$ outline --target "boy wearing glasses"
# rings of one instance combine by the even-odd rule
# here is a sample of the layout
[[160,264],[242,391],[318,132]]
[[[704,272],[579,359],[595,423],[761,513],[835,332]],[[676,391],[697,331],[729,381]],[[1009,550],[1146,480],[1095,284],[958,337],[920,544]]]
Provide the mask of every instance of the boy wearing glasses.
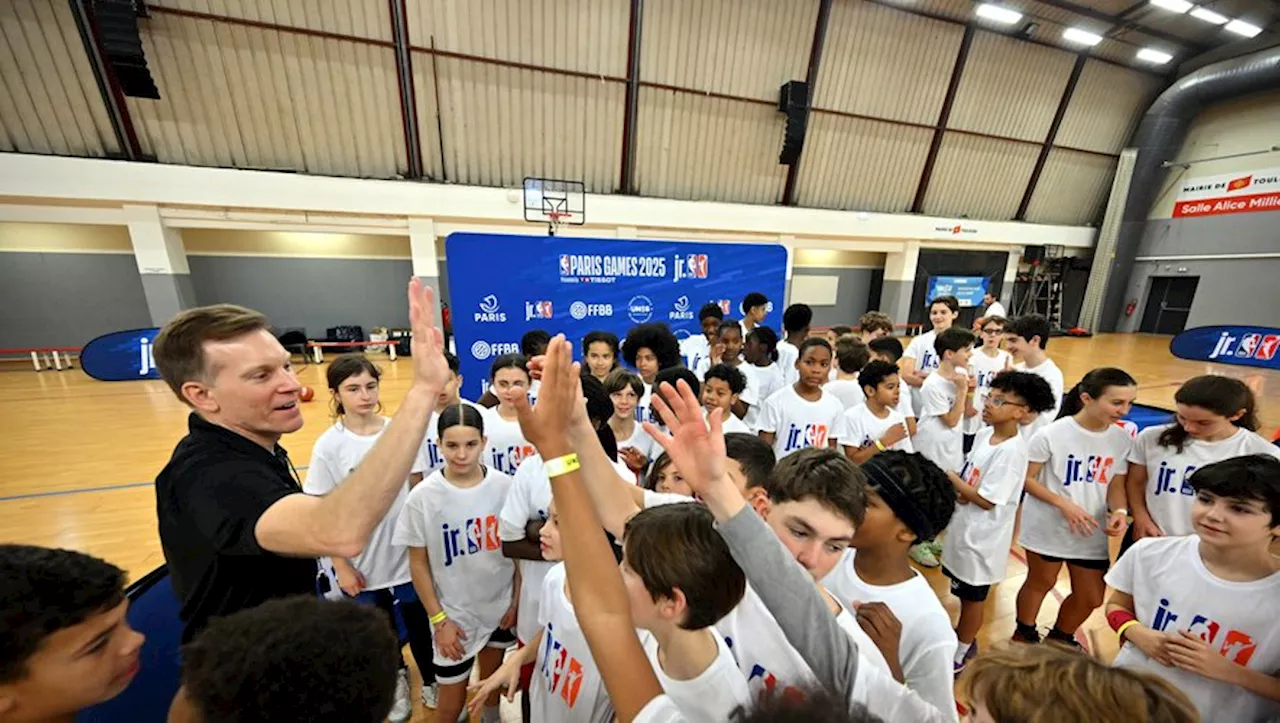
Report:
[[984,604],[992,584],[1004,581],[1018,508],[1028,464],[1028,444],[1019,432],[1019,423],[1034,414],[1051,410],[1055,403],[1049,383],[1034,373],[1004,370],[991,379],[982,410],[982,420],[988,425],[979,431],[960,475],[948,472],[959,502],[945,538],[942,560],[944,574],[951,579],[951,591],[961,602],[961,612],[956,631],[958,642],[954,668],[957,675],[977,653],[976,636],[983,623]]
[[981,345],[971,357],[969,364],[970,373],[976,378],[975,392],[971,403],[967,406],[963,423],[964,439],[964,450],[966,454],[971,450],[976,433],[984,426],[981,412],[993,378],[999,373],[1012,367],[1012,356],[1000,347],[1007,321],[1003,317],[995,316],[983,319],[979,328]]

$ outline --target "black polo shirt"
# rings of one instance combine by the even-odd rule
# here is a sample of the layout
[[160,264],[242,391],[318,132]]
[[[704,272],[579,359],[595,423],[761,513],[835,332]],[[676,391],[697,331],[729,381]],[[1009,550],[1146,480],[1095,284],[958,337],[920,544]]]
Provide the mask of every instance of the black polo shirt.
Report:
[[258,605],[269,599],[315,592],[316,561],[311,558],[289,558],[266,551],[258,544],[254,532],[257,521],[270,506],[285,496],[302,492],[284,449],[277,445],[273,453],[233,431],[211,423],[192,412],[189,418],[189,434],[178,443],[169,462],[156,479],[157,511],[161,543],[174,588],[181,603],[180,617],[184,623],[183,643],[195,636],[213,618]]

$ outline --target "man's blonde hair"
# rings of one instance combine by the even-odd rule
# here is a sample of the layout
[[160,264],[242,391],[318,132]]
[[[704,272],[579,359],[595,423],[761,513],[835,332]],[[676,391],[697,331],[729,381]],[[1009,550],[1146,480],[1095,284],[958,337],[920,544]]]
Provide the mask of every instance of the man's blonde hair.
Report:
[[1196,708],[1186,696],[1163,678],[1145,671],[1111,667],[1087,655],[1050,643],[1037,645],[1013,644],[991,650],[973,659],[960,679],[960,697],[971,707],[979,701],[995,721],[1030,723],[1198,723],[1200,717]]
[[203,346],[206,341],[224,341],[270,327],[266,317],[256,311],[232,304],[216,304],[182,311],[165,325],[153,342],[153,354],[157,370],[180,401],[187,402],[182,393],[182,387],[187,381],[208,379],[208,371]]

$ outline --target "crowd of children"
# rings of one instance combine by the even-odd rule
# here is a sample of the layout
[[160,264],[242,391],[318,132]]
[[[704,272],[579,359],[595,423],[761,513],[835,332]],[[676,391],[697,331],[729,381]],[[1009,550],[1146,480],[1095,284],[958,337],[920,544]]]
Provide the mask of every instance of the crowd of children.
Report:
[[[663,324],[640,324],[624,335],[590,332],[577,345],[538,329],[524,336],[521,352],[494,359],[485,395],[474,404],[462,398],[458,359],[440,350],[448,370],[408,477],[359,554],[321,559],[321,589],[337,602],[283,598],[214,621],[183,649],[183,679],[169,721],[404,721],[414,706],[393,619],[400,616],[423,681],[419,700],[445,722],[468,713],[496,722],[500,694],[521,695],[525,721],[952,721],[965,712],[973,721],[1280,721],[1280,563],[1270,550],[1280,532],[1280,449],[1258,436],[1254,396],[1240,380],[1197,376],[1177,390],[1175,419],[1132,436],[1122,423],[1138,393],[1135,378],[1119,368],[1097,367],[1065,393],[1062,373],[1046,353],[1051,329],[1041,316],[979,318],[974,333],[955,325],[960,303],[948,295],[929,302],[930,329],[902,347],[887,316],[874,312],[823,337],[811,336],[812,309],[796,303],[782,313],[783,339],[765,325],[769,300],[755,291],[743,298],[740,321],[712,302],[699,310],[701,332],[681,341]],[[108,563],[74,552],[0,545],[0,722],[70,720],[77,710],[119,694],[137,673],[141,639],[125,621],[124,575]],[[334,423],[315,443],[304,492],[330,495],[358,467],[394,419],[382,416],[378,367],[361,355],[343,355],[326,370]],[[991,587],[1005,582],[1011,553],[1025,555],[1027,575],[1018,592],[1013,642],[978,650]],[[1078,651],[1078,628],[1102,606],[1123,647],[1111,668]],[[1040,645],[1039,610],[1065,564],[1071,588]],[[943,570],[961,610],[955,623],[913,561]],[[1108,538],[1124,536],[1115,561]]]

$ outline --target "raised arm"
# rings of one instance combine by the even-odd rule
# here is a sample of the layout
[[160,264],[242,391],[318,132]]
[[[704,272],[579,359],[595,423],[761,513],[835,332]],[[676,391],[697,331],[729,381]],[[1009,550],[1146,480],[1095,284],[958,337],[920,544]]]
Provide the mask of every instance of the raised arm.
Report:
[[413,340],[413,382],[394,418],[360,464],[335,491],[323,497],[300,494],[289,495],[272,504],[257,520],[253,531],[260,547],[278,554],[309,557],[326,555],[348,557],[358,554],[405,484],[439,393],[448,377],[448,367],[443,355],[442,335],[433,320],[434,297],[429,287],[425,287],[415,278],[410,283],[408,292]]
[[[566,472],[551,477],[552,492],[556,503],[568,585],[578,620],[620,721],[630,723],[650,701],[663,693],[632,625],[629,604],[622,578],[584,482],[584,471],[568,463]],[[561,334],[548,344],[538,405],[531,410],[524,398],[516,401],[522,432],[548,463],[573,457],[569,436],[570,419],[581,405],[577,364],[572,363],[572,348]],[[618,478],[611,468],[610,478]]]

